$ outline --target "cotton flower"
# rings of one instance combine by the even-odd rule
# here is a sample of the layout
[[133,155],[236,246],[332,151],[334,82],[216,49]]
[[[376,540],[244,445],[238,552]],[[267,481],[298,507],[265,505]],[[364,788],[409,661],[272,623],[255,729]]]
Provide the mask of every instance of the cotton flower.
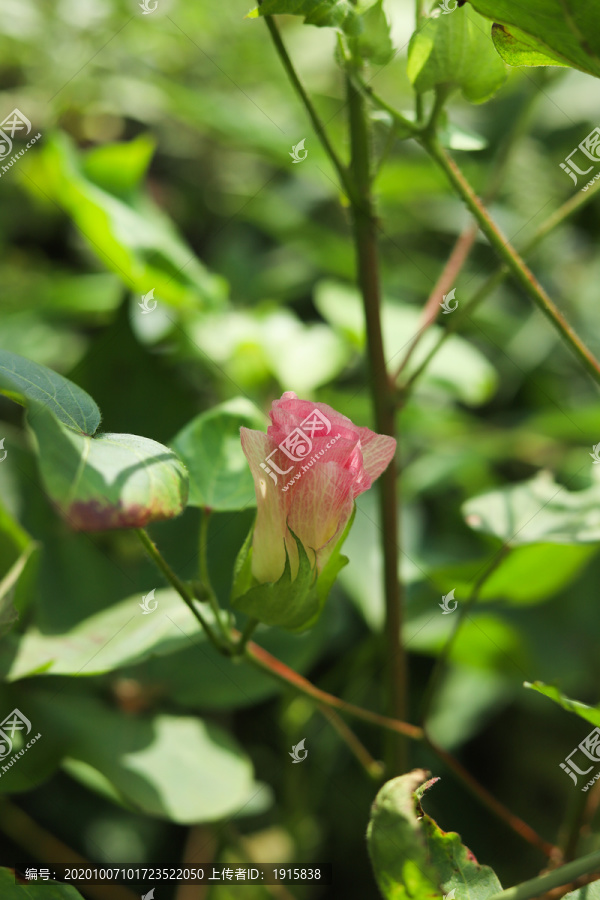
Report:
[[283,575],[287,548],[293,576],[298,568],[298,551],[293,534],[302,542],[311,564],[320,573],[336,546],[352,514],[355,498],[368,489],[387,467],[395,452],[395,438],[374,433],[369,428],[355,426],[351,420],[327,405],[299,399],[294,392],[285,392],[280,399],[273,402],[270,417],[272,422],[266,433],[241,427],[241,442],[254,479],[257,503],[257,515],[253,538],[252,574],[259,583],[276,582]]

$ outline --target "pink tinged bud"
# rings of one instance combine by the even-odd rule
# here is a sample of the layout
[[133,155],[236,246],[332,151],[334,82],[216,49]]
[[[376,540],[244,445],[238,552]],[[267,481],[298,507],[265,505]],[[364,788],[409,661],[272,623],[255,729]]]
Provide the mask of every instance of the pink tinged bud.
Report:
[[355,426],[352,421],[327,405],[298,399],[293,392],[285,392],[281,399],[273,402],[270,414],[272,422],[266,433],[245,428],[241,429],[242,448],[248,460],[254,480],[257,502],[257,516],[253,539],[252,574],[259,583],[276,582],[283,574],[287,549],[293,578],[298,570],[298,550],[291,531],[298,537],[305,549],[310,562],[320,573],[330,557],[352,514],[355,497],[368,489],[387,467],[395,452],[395,438],[376,434],[367,428]]

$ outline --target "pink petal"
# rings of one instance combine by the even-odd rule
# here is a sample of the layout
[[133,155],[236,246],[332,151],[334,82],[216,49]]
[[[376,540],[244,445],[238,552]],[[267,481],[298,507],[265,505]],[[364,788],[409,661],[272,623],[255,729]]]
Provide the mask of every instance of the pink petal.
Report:
[[369,477],[369,483],[366,487],[362,487],[357,493],[361,493],[377,479],[388,466],[395,453],[396,447],[396,440],[392,437],[385,435],[380,435],[367,428],[358,428],[365,471]]

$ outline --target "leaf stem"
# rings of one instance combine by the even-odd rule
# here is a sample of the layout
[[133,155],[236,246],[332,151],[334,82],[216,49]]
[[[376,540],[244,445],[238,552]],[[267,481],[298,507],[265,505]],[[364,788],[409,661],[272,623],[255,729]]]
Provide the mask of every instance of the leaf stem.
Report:
[[587,855],[528,881],[498,893],[492,895],[487,900],[528,900],[541,895],[554,888],[571,883],[579,877],[594,872],[600,877],[600,850]]
[[168,564],[145,529],[139,528],[136,532],[147,553],[168,582],[174,587],[204,630],[208,638],[218,651],[227,654],[228,650],[214,632],[211,627],[197,607],[193,597],[185,585]]
[[[400,393],[403,397],[406,392],[420,376],[443,344],[475,308],[511,273],[507,264],[503,263],[485,281],[477,290],[471,299],[451,317],[446,329],[418,367],[400,388]],[[586,194],[578,194],[572,197],[558,208],[537,230],[520,252],[526,256],[533,249],[550,233],[591,200],[592,196],[600,190],[600,181]]]
[[435,136],[422,136],[421,141],[422,145],[445,173],[449,181],[477,221],[481,229],[517,281],[559,332],[564,340],[596,381],[600,381],[600,363],[577,335],[519,255],[502,233],[491,217],[487,209],[476,194],[455,162],[441,145]]
[[[201,512],[201,519],[199,533],[199,573],[202,589],[213,611],[216,621],[220,627],[221,631],[223,631],[221,619],[221,610],[215,593],[211,585],[208,568],[208,533],[211,511],[209,508],[204,508]],[[228,640],[228,636],[224,635]]]
[[258,645],[250,641],[246,647],[244,656],[251,664],[320,704],[345,712],[350,715],[376,725],[387,730],[407,737],[414,740],[420,740],[424,737],[422,729],[406,722],[387,717],[347,702],[336,696],[322,690],[316,686]]
[[385,769],[382,763],[374,759],[360,740],[341,717],[332,709],[321,703],[319,709],[324,718],[329,722],[341,738],[347,745],[355,757],[365,770],[369,777],[376,781],[380,781],[384,774]]
[[302,103],[312,123],[318,137],[325,151],[337,172],[348,197],[351,201],[354,194],[354,186],[347,170],[337,154],[328,136],[323,123],[317,112],[296,71],[283,42],[277,24],[272,16],[266,15],[264,19],[271,36],[274,46],[291,83]]
[[[374,408],[376,430],[381,434],[395,436],[395,391],[386,369],[381,320],[381,299],[377,237],[377,225],[371,189],[371,165],[369,135],[364,96],[348,72],[346,80],[351,150],[350,169],[360,200],[351,202],[358,281],[365,313],[372,400]],[[385,631],[390,714],[394,719],[405,720],[407,705],[407,665],[402,639],[403,597],[398,571],[398,551],[399,541],[397,479],[396,463],[394,459],[379,479],[381,532],[383,545],[386,616]],[[391,772],[403,772],[406,768],[407,748],[405,742],[395,739],[390,745],[388,752]]]

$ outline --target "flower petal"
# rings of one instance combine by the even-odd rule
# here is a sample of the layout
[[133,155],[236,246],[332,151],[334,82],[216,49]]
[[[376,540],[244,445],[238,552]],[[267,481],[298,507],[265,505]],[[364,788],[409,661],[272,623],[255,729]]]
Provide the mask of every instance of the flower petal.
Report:
[[355,496],[363,492],[385,471],[396,451],[396,441],[393,437],[378,434],[365,427],[358,428],[362,451],[364,468],[369,477],[369,484],[356,491]]

